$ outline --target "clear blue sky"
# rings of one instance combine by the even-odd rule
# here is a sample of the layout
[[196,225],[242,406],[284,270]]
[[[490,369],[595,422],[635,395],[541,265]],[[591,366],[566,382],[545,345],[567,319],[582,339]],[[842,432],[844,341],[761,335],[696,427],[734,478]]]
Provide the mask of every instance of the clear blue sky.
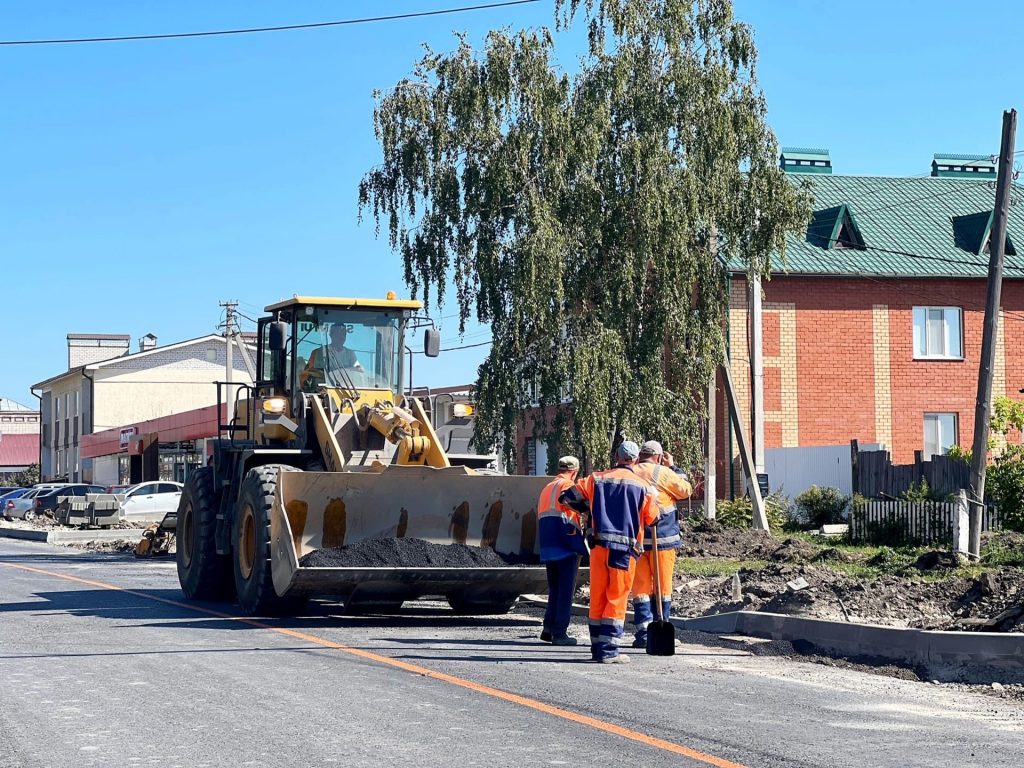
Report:
[[[265,304],[294,293],[383,296],[389,288],[404,293],[399,260],[367,223],[357,224],[356,188],[360,177],[381,157],[372,129],[373,89],[388,87],[409,72],[424,42],[441,51],[452,47],[452,30],[464,30],[478,43],[490,27],[551,25],[552,2],[426,19],[304,31],[153,42],[0,48],[0,86],[5,108],[0,124],[0,247],[7,335],[0,375],[0,394],[34,406],[28,385],[65,370],[67,332],[129,333],[134,339],[152,331],[165,344],[210,332],[220,319],[219,300],[235,298],[252,318]],[[986,153],[997,151],[1002,109],[1024,106],[1019,57],[1022,5],[1008,2],[827,2],[823,0],[737,0],[737,14],[754,26],[760,51],[760,80],[768,101],[770,122],[782,144],[828,147],[838,173],[894,175],[924,174],[935,151]],[[155,3],[106,0],[37,0],[0,6],[0,39],[127,35],[311,22],[470,5],[473,0],[408,0],[372,3],[311,0],[298,4],[267,0]],[[484,347],[416,361],[417,383],[437,386],[473,381]],[[487,328],[474,327],[460,340],[452,317],[441,321],[446,347],[488,339]],[[581,48],[579,34],[565,41],[565,61],[570,69]]]

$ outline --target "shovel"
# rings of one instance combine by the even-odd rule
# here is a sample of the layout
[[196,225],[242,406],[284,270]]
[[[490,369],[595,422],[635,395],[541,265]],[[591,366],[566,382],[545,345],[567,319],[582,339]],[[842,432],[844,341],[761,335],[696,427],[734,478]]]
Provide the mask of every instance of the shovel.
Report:
[[655,527],[652,537],[652,553],[655,593],[656,619],[649,624],[646,651],[647,655],[664,656],[673,656],[675,652],[675,626],[662,615],[662,597],[660,583],[660,573],[657,543],[657,531]]

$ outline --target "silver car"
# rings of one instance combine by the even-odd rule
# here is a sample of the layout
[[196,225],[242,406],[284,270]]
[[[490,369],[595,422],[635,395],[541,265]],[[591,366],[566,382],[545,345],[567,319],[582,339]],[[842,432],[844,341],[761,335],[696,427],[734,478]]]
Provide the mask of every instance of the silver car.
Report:
[[4,518],[8,520],[17,519],[31,520],[36,516],[34,508],[34,498],[40,493],[46,490],[42,488],[33,488],[24,495],[14,499],[8,499],[5,503],[2,513]]
[[18,498],[7,500],[2,511],[3,517],[8,520],[15,519],[31,520],[38,516],[36,510],[35,497],[41,494],[46,493],[56,488],[65,487],[68,483],[46,483],[34,486],[29,492]]

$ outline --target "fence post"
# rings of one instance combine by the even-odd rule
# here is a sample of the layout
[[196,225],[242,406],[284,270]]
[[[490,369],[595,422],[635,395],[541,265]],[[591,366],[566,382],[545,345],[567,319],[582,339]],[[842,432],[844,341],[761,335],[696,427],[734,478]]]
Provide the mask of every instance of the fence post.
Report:
[[860,493],[860,484],[858,455],[859,451],[859,444],[857,439],[851,439],[851,486],[853,495]]
[[953,519],[953,547],[954,553],[967,555],[969,547],[969,518],[967,497],[965,490],[961,488],[958,492],[954,506]]

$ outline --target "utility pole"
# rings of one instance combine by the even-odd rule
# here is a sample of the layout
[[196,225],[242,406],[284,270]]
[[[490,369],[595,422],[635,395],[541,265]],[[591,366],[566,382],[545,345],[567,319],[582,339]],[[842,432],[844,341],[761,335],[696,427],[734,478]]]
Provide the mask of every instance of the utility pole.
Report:
[[752,446],[755,469],[755,476],[751,480],[756,483],[760,482],[758,477],[765,472],[764,439],[764,387],[762,291],[760,269],[761,264],[757,263],[750,284],[749,307],[751,321],[750,350],[750,358],[752,385]]
[[716,442],[717,418],[717,399],[716,376],[717,370],[712,370],[707,390],[707,406],[708,410],[707,427],[707,456],[704,477],[704,517],[709,520],[714,520],[716,515],[716,495],[717,489],[716,464],[717,446]]
[[1016,121],[1016,110],[1004,111],[993,220],[989,242],[990,254],[983,340],[978,379],[971,474],[971,506],[969,520],[969,556],[980,559],[980,539],[984,497],[985,475],[991,411],[992,389],[1004,253],[1005,249],[1008,209],[1012,182]]
[[235,325],[235,311],[239,302],[231,300],[220,302],[220,306],[224,307],[225,311],[225,319],[224,323],[226,346],[226,381],[230,384],[233,380],[233,345],[236,332]]

